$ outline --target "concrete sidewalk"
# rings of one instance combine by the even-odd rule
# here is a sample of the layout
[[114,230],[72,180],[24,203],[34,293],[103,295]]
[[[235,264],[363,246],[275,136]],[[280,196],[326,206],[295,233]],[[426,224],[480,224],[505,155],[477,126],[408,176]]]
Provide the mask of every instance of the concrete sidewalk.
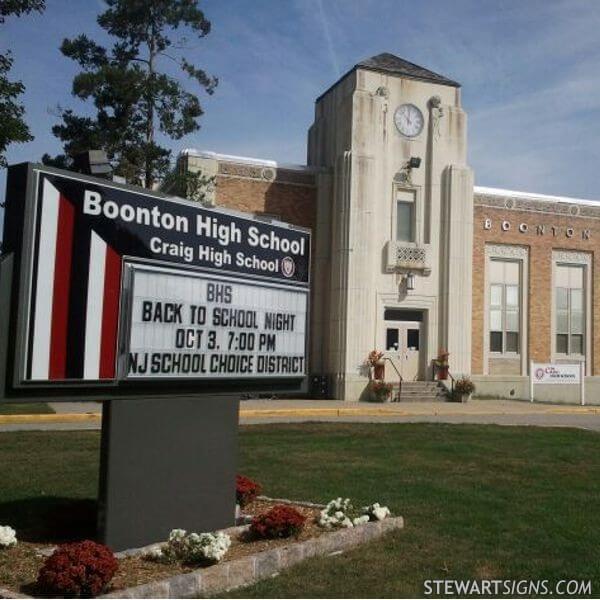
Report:
[[[406,402],[382,404],[319,400],[249,400],[240,402],[240,424],[320,421],[335,422],[433,422],[576,427],[600,430],[600,406],[555,405],[503,400],[473,400],[464,404],[445,402],[410,403]],[[53,407],[58,413],[47,415],[0,415],[0,431],[25,430],[96,429],[100,427],[101,405],[96,403],[53,403]]]

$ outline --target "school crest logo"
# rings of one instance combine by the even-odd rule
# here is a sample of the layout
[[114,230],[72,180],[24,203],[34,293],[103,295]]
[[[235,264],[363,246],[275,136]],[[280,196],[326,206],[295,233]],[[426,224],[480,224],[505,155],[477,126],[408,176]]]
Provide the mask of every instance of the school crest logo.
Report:
[[295,262],[291,257],[287,256],[282,259],[281,268],[282,273],[285,277],[290,278],[294,275],[296,268]]
[[545,370],[542,368],[537,368],[535,372],[536,379],[541,380],[543,379],[545,374]]

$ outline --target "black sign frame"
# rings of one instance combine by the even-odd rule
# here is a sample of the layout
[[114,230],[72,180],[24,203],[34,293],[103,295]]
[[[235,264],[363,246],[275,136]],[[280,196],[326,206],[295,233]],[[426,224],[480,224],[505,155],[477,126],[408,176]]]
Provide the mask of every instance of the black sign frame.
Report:
[[[74,397],[92,401],[122,397],[204,394],[216,395],[301,394],[306,391],[306,377],[239,378],[230,380],[194,379],[188,378],[161,382],[154,379],[150,382],[119,379],[117,374],[118,352],[115,361],[115,375],[113,379],[102,381],[82,381],[66,378],[51,382],[27,380],[24,364],[32,334],[31,318],[34,254],[40,233],[40,208],[41,181],[46,177],[68,180],[83,187],[114,190],[124,198],[145,197],[153,203],[189,214],[201,214],[216,217],[222,224],[233,223],[239,228],[254,226],[261,234],[273,231],[283,239],[289,233],[288,240],[304,240],[302,261],[295,266],[294,277],[286,277],[279,272],[276,277],[206,266],[199,267],[174,261],[151,259],[148,255],[131,254],[129,245],[121,254],[121,262],[131,259],[177,269],[182,271],[219,273],[246,281],[283,283],[288,286],[310,291],[311,231],[276,220],[268,220],[226,209],[203,207],[194,202],[166,196],[137,187],[31,163],[10,166],[8,172],[3,244],[3,253],[0,260],[0,327],[6,337],[0,345],[0,400],[17,401],[73,401]],[[305,360],[308,368],[309,302],[307,315]],[[119,292],[121,299],[123,280],[121,275]],[[119,307],[118,321],[122,322],[123,316]],[[236,232],[232,224],[230,231]]]

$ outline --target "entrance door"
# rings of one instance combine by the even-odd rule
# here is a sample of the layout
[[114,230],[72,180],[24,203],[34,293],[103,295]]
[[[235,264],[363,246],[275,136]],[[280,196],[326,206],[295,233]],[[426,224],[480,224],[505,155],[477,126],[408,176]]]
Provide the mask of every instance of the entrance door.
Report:
[[400,372],[404,380],[412,381],[418,379],[420,370],[420,354],[419,354],[421,343],[421,322],[413,321],[386,321],[385,326],[385,345],[386,351],[389,357],[394,363]]

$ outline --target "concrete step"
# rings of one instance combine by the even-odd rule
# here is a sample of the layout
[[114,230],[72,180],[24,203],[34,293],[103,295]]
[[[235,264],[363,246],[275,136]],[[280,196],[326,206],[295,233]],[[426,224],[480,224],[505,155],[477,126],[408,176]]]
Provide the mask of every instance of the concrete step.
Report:
[[402,383],[404,385],[419,387],[438,387],[440,386],[439,382],[433,381],[419,381],[407,380],[403,380]]
[[[440,386],[434,385],[416,385],[406,382],[402,382],[401,386],[403,390],[404,389],[408,389],[418,391],[426,391],[440,389]],[[399,386],[396,382],[395,387]]]
[[[446,396],[446,395],[443,391],[435,392],[410,392],[403,389],[402,388],[401,393],[403,397],[428,396],[434,397],[441,396]],[[397,389],[396,392],[398,391]]]
[[406,396],[401,393],[400,400],[396,400],[396,402],[445,402],[449,399],[447,396]]
[[398,400],[398,384],[394,385],[393,397],[396,401],[405,402],[443,402],[448,399],[445,387],[436,381],[403,381],[401,386],[400,397]]

